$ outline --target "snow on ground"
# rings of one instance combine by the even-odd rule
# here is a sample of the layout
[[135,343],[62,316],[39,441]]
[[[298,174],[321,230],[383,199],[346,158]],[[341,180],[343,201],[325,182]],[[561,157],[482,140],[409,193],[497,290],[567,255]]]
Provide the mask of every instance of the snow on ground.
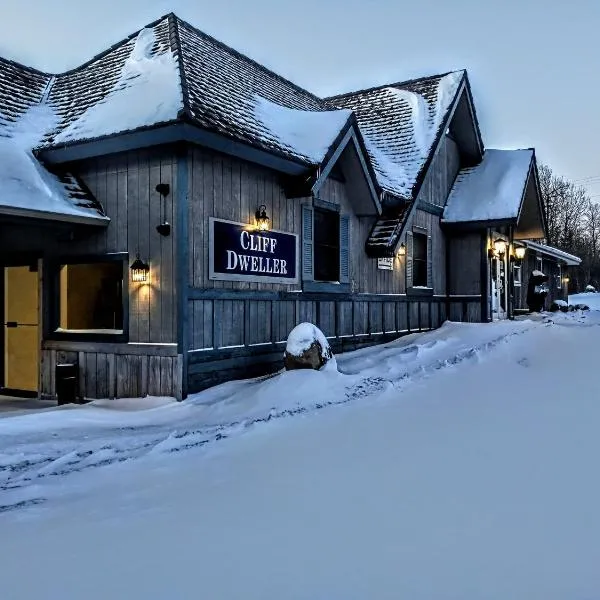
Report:
[[583,304],[589,306],[593,310],[600,310],[600,293],[594,292],[585,292],[580,294],[570,295],[569,298],[569,304],[574,305],[579,304]]
[[[600,485],[595,478],[600,410],[595,347],[600,333],[600,312],[543,315],[531,320],[480,325],[448,324],[440,330],[336,357],[341,373],[302,371],[220,386],[178,405],[154,400],[142,410],[112,410],[106,403],[0,419],[0,531],[2,598],[118,598],[139,599],[190,598],[518,598],[593,598],[599,588]],[[87,469],[93,463],[111,466]]]

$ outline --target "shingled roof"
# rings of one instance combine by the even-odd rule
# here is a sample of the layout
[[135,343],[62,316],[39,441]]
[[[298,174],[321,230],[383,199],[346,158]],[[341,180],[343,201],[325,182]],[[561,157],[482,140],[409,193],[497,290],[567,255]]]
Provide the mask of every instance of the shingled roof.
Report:
[[108,222],[101,207],[81,182],[72,174],[62,171],[49,172],[31,153],[32,147],[40,141],[45,129],[51,125],[52,115],[39,106],[44,105],[51,80],[51,76],[11,61],[0,58],[0,215],[21,216],[33,216],[37,218],[102,224]]

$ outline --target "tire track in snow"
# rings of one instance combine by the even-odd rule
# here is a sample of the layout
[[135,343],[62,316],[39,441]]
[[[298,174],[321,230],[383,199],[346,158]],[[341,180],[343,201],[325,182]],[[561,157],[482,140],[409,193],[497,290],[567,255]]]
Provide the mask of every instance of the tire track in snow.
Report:
[[[26,488],[48,478],[60,477],[90,469],[112,465],[144,456],[152,453],[173,454],[219,442],[252,427],[279,419],[315,412],[331,406],[342,405],[381,393],[390,387],[400,389],[412,381],[420,380],[442,370],[476,358],[514,337],[522,335],[532,330],[531,325],[520,330],[501,335],[487,342],[461,350],[448,358],[438,359],[405,372],[396,377],[366,377],[346,388],[344,398],[281,410],[273,409],[265,416],[180,431],[171,430],[150,436],[144,431],[155,427],[130,427],[118,428],[110,433],[127,431],[133,435],[124,439],[121,444],[103,442],[97,444],[97,448],[81,448],[81,441],[73,442],[75,447],[58,449],[52,456],[41,457],[37,460],[26,459],[12,464],[0,464],[0,492],[24,492]],[[43,496],[16,500],[0,506],[0,514],[42,504],[47,501]],[[551,321],[545,322],[545,326],[554,325]],[[140,441],[139,434],[144,434],[144,440]]]

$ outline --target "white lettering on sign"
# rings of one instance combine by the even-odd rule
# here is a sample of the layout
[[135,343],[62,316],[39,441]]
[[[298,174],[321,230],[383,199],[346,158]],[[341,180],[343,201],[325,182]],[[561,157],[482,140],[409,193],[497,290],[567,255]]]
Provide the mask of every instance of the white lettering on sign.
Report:
[[394,261],[393,257],[388,257],[384,258],[378,258],[378,269],[385,270],[393,270],[394,266]]
[[239,254],[231,250],[227,250],[227,269],[232,271],[238,268],[243,272],[254,273],[263,273],[270,274],[287,275],[287,261],[283,259],[279,259],[267,257],[261,257]]
[[270,253],[274,255],[277,243],[277,239],[273,238],[249,233],[248,231],[243,231],[240,235],[240,244],[242,249],[257,252]]

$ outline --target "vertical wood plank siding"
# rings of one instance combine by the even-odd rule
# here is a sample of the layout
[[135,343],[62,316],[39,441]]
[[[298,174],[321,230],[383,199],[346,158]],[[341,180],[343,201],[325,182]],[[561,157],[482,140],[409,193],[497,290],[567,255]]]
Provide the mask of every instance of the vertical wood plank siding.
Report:
[[[72,347],[72,342],[53,341],[43,345],[41,367],[41,395],[51,397],[55,394],[54,370],[57,363],[63,360],[76,361],[79,366],[81,395],[86,398],[138,397],[150,394],[181,398],[184,392],[182,348],[172,356],[152,356],[154,344],[175,344],[179,341],[177,288],[178,264],[176,243],[182,233],[179,221],[182,214],[178,209],[178,156],[174,148],[165,148],[125,153],[86,161],[77,165],[77,173],[104,207],[111,221],[107,228],[84,238],[65,243],[51,239],[44,242],[44,257],[128,252],[131,262],[137,253],[151,264],[151,285],[145,286],[129,283],[129,344],[110,344],[107,351],[96,351],[107,344],[86,343],[81,351],[74,353],[60,349]],[[159,235],[155,227],[164,221],[171,223],[172,233],[167,238]],[[171,193],[164,198],[155,190],[158,183],[169,184]],[[138,344],[149,344],[145,350],[128,353],[128,347]],[[187,279],[179,287],[187,291]],[[44,348],[49,344],[53,349]]]

